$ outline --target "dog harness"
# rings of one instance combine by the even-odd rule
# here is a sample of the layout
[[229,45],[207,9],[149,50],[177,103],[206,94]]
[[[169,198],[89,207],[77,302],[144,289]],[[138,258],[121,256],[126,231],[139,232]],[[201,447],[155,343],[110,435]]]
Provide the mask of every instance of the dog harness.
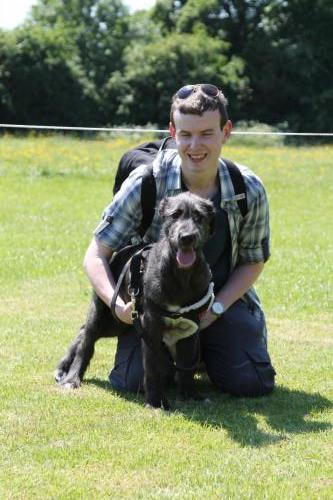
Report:
[[[197,332],[199,323],[204,314],[209,310],[215,299],[214,290],[214,283],[210,282],[207,290],[205,294],[201,299],[194,303],[180,308],[175,309],[171,306],[162,312],[162,316],[167,329],[171,330],[176,328],[177,332],[166,332],[163,337],[163,341],[173,356],[175,353],[175,345],[179,340],[190,336]],[[151,248],[153,244],[149,244],[140,249],[128,260],[123,268],[118,280],[113,296],[110,307],[114,318],[119,322],[115,312],[115,304],[123,281],[128,270],[130,271],[130,282],[128,286],[128,290],[133,306],[132,316],[133,324],[137,333],[146,343],[151,348],[151,343],[142,325],[141,319],[143,314],[143,278],[144,268],[143,264],[144,256]],[[175,364],[176,369],[181,370],[191,371],[196,368],[199,358],[194,366],[189,368],[180,367]]]

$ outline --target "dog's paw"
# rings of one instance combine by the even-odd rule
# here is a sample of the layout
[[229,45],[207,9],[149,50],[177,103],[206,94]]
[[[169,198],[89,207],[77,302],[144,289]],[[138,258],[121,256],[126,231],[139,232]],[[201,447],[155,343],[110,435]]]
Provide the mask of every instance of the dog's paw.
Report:
[[169,402],[166,398],[163,398],[161,404],[162,402],[162,407],[165,411],[169,411],[171,410],[171,406]]
[[81,384],[81,381],[79,377],[69,377],[71,378],[66,377],[62,379],[61,379],[59,383],[59,384],[61,387],[61,388],[69,390],[79,388]]
[[188,389],[184,389],[180,390],[180,397],[184,400],[204,401],[206,398],[204,395],[197,390],[190,388],[192,389],[186,388]]
[[67,376],[67,372],[61,369],[59,369],[57,368],[54,373],[54,377],[56,382],[59,383]]
[[161,406],[154,406],[148,403],[146,403],[145,406],[146,409],[156,412],[158,412],[162,410]]
[[149,409],[155,409],[153,410],[159,409],[163,409],[164,411],[168,411],[172,408],[171,407],[167,399],[165,398],[160,399],[162,400],[150,400],[145,403],[145,407]]

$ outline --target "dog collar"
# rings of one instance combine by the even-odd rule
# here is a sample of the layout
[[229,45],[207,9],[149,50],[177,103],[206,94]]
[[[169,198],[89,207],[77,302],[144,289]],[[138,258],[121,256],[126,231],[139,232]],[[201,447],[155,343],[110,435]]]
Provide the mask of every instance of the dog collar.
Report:
[[186,314],[192,311],[198,310],[199,309],[208,303],[207,309],[208,311],[211,307],[215,299],[214,288],[214,283],[210,282],[207,293],[200,300],[195,303],[185,307],[183,307],[175,311],[172,311],[173,314],[179,315]]

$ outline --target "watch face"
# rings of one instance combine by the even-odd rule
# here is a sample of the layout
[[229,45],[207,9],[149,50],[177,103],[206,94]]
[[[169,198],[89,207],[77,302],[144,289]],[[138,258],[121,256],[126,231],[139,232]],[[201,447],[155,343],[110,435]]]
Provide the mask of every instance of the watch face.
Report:
[[212,311],[215,315],[219,315],[223,314],[224,310],[224,309],[223,305],[218,302],[215,302],[212,307]]

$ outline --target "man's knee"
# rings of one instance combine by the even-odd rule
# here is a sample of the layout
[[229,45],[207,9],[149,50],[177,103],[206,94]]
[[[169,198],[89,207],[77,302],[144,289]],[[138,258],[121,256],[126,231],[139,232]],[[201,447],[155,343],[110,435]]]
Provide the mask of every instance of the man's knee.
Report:
[[136,393],[143,391],[143,368],[141,348],[141,344],[136,337],[128,335],[127,338],[118,339],[118,343],[115,361],[115,365],[109,376],[109,380],[114,389],[122,391],[126,391]]
[[275,373],[273,367],[270,365],[258,367],[250,363],[234,374],[234,376],[227,385],[227,392],[232,395],[242,397],[255,397],[267,395],[273,391],[275,379]]
[[124,390],[129,392],[136,393],[143,392],[143,372],[138,367],[134,370],[130,370],[126,379]]
[[267,395],[272,392],[275,382],[275,371],[272,365],[267,351],[263,348],[257,348],[254,350],[245,352],[246,358],[242,363],[230,367],[224,374],[213,376],[213,381],[222,391],[238,397],[255,397]]
[[136,393],[143,391],[143,370],[139,365],[131,366],[118,367],[120,366],[115,367],[110,373],[109,380],[113,388],[117,390],[122,391]]

